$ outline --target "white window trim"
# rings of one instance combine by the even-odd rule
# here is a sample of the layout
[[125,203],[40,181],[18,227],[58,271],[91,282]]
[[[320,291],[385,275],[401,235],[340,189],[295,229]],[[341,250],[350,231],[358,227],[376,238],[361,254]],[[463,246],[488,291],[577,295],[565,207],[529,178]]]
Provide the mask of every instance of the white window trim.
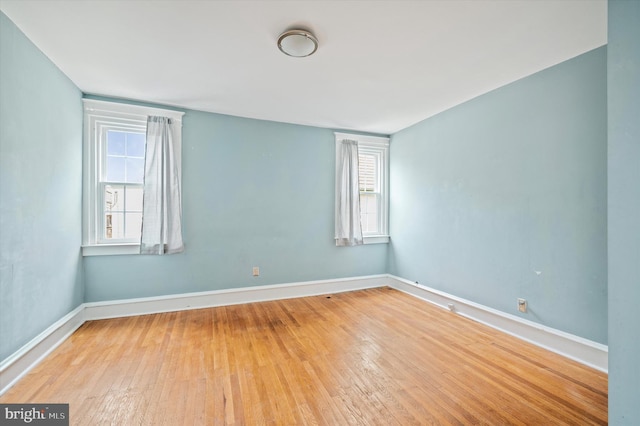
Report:
[[385,137],[357,134],[338,132],[334,132],[335,138],[336,150],[343,139],[358,140],[358,147],[368,148],[372,148],[381,153],[382,171],[380,178],[381,180],[380,185],[382,194],[380,202],[382,206],[380,213],[381,223],[381,233],[374,235],[363,235],[364,244],[370,244],[387,243],[390,241],[389,228],[389,159],[389,138]]
[[[139,242],[125,242],[107,243],[101,242],[98,233],[99,226],[102,222],[98,206],[101,197],[98,193],[99,172],[100,168],[98,164],[100,157],[98,152],[99,146],[96,134],[96,125],[112,119],[135,122],[137,126],[143,121],[146,127],[147,117],[151,115],[169,117],[181,126],[184,112],[134,105],[88,99],[83,99],[84,109],[83,164],[83,231],[82,252],[83,256],[139,254]],[[177,132],[180,138],[182,132]]]

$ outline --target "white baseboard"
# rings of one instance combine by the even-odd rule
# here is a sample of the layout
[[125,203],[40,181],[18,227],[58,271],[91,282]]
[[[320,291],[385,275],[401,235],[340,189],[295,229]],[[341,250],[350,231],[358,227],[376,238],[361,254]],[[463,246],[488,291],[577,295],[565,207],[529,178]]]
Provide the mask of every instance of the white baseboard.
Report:
[[387,286],[394,288],[446,309],[449,303],[455,304],[455,311],[459,314],[604,372],[608,371],[608,351],[607,346],[504,313],[395,276],[383,274],[370,276],[239,288],[164,296],[82,304],[52,325],[13,354],[0,363],[0,396],[4,393],[82,325],[85,321],[157,313],[293,298],[328,294]]
[[558,330],[457,297],[389,274],[388,286],[404,292],[448,310],[448,304],[453,304],[456,313],[561,355],[603,372],[608,372],[608,346]]
[[275,300],[312,296],[386,286],[388,279],[388,274],[379,275],[282,284],[237,288],[194,293],[113,301],[85,303],[85,314],[86,320],[102,319],[203,308]]
[[14,353],[5,359],[0,364],[0,396],[18,381],[66,339],[85,322],[84,313],[84,305],[81,305],[57,321]]

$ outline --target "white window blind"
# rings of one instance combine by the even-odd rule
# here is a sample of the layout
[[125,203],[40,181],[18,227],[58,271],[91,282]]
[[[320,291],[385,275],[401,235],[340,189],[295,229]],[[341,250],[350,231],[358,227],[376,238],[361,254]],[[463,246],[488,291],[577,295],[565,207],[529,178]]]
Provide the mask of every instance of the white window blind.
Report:
[[377,192],[376,177],[377,173],[376,166],[376,159],[374,155],[367,153],[359,153],[359,188],[360,192]]

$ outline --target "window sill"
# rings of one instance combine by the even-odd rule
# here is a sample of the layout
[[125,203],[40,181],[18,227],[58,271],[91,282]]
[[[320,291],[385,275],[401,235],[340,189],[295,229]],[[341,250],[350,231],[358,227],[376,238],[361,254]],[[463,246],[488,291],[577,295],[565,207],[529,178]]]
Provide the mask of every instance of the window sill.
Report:
[[136,255],[140,253],[140,245],[137,243],[124,243],[122,244],[112,244],[90,245],[82,246],[82,255],[85,256],[120,255]]
[[372,244],[389,243],[390,240],[390,236],[386,235],[382,236],[366,236],[363,238],[364,242],[365,245]]

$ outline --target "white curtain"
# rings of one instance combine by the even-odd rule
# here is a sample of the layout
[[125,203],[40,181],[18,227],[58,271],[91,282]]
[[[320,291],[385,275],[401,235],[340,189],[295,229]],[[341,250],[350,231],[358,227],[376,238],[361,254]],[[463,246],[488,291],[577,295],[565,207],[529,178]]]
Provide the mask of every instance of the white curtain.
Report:
[[357,141],[345,139],[336,144],[336,189],[335,234],[336,246],[351,246],[363,244],[363,239],[360,220],[360,211],[359,194],[358,173],[359,169],[358,158],[358,145]]
[[145,156],[142,231],[140,250],[140,254],[166,254],[182,252],[183,248],[181,216],[181,148],[178,142],[180,138],[174,137],[176,131],[181,130],[167,117],[149,116],[147,121],[146,150]]

